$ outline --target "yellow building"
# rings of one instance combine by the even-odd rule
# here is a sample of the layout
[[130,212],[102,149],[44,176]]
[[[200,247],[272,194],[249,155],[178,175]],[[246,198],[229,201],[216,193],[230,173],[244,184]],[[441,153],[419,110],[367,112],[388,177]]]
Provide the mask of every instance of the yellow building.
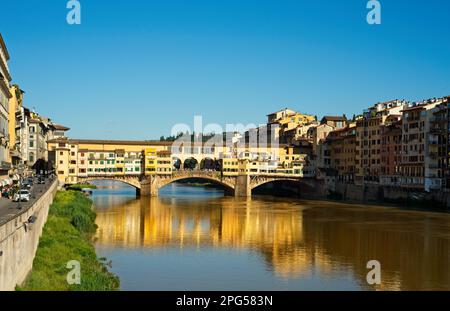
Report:
[[145,175],[155,175],[157,171],[157,149],[152,147],[153,148],[146,148],[145,151]]
[[239,174],[239,163],[238,159],[234,158],[225,158],[221,160],[222,170],[223,176],[238,176]]
[[[154,169],[155,175],[157,166],[156,155],[157,151],[167,150],[170,144],[158,142],[113,141],[101,140],[79,140],[63,138],[58,138],[48,142],[49,151],[55,154],[55,168],[60,182],[71,184],[77,183],[79,177],[106,177],[120,175],[139,175],[144,172],[144,169]],[[144,165],[144,160],[149,161],[154,157],[154,163]],[[143,158],[146,150],[149,151],[147,159]]]
[[316,117],[311,115],[308,115],[300,113],[296,113],[285,117],[279,121],[278,120],[279,123],[282,128],[287,127],[287,129],[295,128],[299,125],[305,125],[313,122],[316,121]]
[[17,166],[21,162],[22,156],[20,150],[20,129],[21,124],[17,122],[16,113],[20,113],[20,110],[23,104],[23,96],[24,92],[20,89],[18,85],[14,85],[10,88],[10,92],[12,96],[9,100],[9,121],[8,125],[9,139],[9,150],[10,162],[14,165],[12,166]]

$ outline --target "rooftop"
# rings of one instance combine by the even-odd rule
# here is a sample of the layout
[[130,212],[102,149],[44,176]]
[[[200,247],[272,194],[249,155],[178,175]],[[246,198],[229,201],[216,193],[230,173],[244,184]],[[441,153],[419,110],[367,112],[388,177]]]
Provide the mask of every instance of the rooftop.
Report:
[[68,131],[71,129],[62,125],[57,124],[53,124],[53,127],[57,130],[64,131]]
[[332,121],[347,121],[347,118],[344,116],[325,116],[322,118],[322,122],[323,120]]
[[6,60],[9,60],[10,58],[10,56],[5,43],[1,33],[0,34],[0,45],[2,48],[5,54]]

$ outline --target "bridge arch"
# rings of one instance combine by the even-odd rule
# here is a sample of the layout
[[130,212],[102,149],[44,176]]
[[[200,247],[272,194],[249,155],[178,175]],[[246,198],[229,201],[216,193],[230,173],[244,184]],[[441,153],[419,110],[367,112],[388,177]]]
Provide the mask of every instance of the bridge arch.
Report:
[[276,195],[275,193],[278,191],[282,191],[283,193],[290,192],[294,195],[309,194],[316,192],[316,185],[313,180],[306,178],[279,177],[278,177],[256,177],[250,180],[250,188],[252,193],[261,190],[265,187],[270,187],[271,184],[273,188],[268,188],[271,189],[269,193]]
[[157,191],[164,187],[170,184],[182,181],[193,180],[203,180],[219,186],[223,187],[227,194],[234,194],[235,186],[234,181],[231,179],[222,178],[219,176],[214,176],[218,174],[213,174],[213,172],[206,173],[202,173],[198,173],[184,174],[180,174],[171,178],[163,179],[158,181],[157,187]]
[[116,177],[110,176],[112,177],[96,177],[82,178],[78,178],[78,183],[90,183],[94,181],[109,181],[120,182],[128,185],[133,187],[137,190],[141,190],[141,185],[140,181],[138,177],[132,177],[124,178]]

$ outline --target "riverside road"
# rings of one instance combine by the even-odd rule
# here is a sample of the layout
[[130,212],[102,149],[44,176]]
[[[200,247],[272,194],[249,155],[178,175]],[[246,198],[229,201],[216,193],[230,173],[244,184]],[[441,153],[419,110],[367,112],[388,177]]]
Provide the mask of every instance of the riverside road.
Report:
[[5,198],[0,198],[0,225],[5,223],[16,217],[20,214],[26,211],[47,191],[52,184],[54,180],[46,179],[44,184],[39,184],[35,183],[32,188],[30,192],[30,202],[20,202],[21,209],[19,209],[19,203]]

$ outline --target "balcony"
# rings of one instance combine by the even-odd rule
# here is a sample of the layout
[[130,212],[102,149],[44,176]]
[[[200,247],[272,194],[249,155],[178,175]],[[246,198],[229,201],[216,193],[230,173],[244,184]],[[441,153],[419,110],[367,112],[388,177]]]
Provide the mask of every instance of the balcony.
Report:
[[430,133],[435,134],[445,134],[445,130],[441,128],[435,127],[434,127],[430,129]]

